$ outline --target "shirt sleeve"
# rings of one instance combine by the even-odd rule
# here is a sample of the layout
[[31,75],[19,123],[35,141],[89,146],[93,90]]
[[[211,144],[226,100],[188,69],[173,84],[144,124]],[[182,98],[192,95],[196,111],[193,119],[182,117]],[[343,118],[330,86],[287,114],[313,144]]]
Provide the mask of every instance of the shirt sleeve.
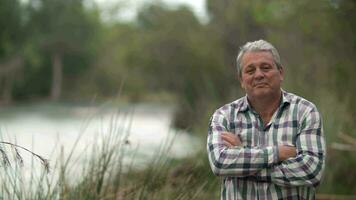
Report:
[[293,158],[290,158],[280,163],[280,164],[269,167],[261,171],[257,174],[257,178],[263,181],[271,181],[276,184],[282,186],[315,186],[319,185],[323,173],[325,162],[325,156],[326,152],[325,147],[325,141],[323,135],[322,125],[320,116],[316,108],[313,108],[302,121],[300,131],[296,138],[297,157]]
[[249,176],[256,173],[260,170],[272,165],[278,162],[278,152],[277,147],[253,148],[242,147],[238,146],[233,148],[229,148],[224,144],[220,134],[223,132],[231,132],[228,127],[229,121],[228,119],[221,110],[217,110],[214,114],[210,120],[208,134],[207,143],[207,147],[209,162],[212,170],[215,175],[220,176],[229,176],[242,177]]

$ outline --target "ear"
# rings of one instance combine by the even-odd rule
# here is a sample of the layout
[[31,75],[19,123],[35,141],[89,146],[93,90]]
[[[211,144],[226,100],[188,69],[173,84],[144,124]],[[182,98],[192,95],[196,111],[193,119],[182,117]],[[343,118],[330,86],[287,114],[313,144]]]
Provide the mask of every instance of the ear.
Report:
[[279,67],[280,79],[282,82],[284,79],[284,75],[285,75],[284,71],[284,67],[282,65],[280,69]]

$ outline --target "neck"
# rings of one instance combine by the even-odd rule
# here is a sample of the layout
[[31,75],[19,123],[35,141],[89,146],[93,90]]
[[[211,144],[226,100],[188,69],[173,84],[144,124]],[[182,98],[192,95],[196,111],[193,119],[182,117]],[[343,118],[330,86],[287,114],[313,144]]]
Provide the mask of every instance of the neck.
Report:
[[263,98],[249,98],[249,101],[254,110],[260,115],[265,123],[268,123],[272,116],[279,106],[281,98],[281,91],[279,91],[279,92],[273,95]]

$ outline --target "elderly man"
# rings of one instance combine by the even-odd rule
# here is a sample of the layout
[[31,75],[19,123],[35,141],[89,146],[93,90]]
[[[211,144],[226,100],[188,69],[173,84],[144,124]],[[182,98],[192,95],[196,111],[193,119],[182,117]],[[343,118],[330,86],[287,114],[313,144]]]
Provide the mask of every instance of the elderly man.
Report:
[[207,145],[209,161],[214,174],[222,177],[221,198],[225,200],[246,199],[297,199],[315,199],[315,188],[319,185],[323,172],[325,160],[325,145],[320,114],[314,104],[296,95],[287,92],[281,89],[281,85],[284,78],[284,70],[277,50],[269,43],[263,40],[246,43],[241,49],[237,58],[237,66],[238,76],[241,86],[246,91],[246,96],[223,106],[215,111],[210,121]]

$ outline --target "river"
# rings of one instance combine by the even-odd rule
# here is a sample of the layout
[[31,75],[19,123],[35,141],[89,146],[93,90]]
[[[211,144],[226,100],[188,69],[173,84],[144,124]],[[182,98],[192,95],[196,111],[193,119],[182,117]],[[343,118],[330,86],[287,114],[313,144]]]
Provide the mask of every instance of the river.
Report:
[[[169,157],[178,158],[193,154],[201,143],[197,138],[188,133],[172,129],[171,126],[173,107],[169,106],[153,104],[113,104],[107,103],[103,105],[82,105],[66,103],[38,103],[5,107],[0,108],[0,122],[1,140],[14,143],[30,150],[49,160],[52,169],[58,167],[58,161],[70,158],[72,165],[80,168],[87,163],[91,153],[100,153],[104,147],[120,146],[117,151],[121,149],[125,148],[124,161],[124,166],[130,163],[131,167],[143,167],[159,154],[160,147],[167,147],[163,151],[164,155]],[[33,170],[33,162],[37,162],[25,151],[19,151],[24,159],[24,167]],[[12,149],[7,147],[8,152]]]

